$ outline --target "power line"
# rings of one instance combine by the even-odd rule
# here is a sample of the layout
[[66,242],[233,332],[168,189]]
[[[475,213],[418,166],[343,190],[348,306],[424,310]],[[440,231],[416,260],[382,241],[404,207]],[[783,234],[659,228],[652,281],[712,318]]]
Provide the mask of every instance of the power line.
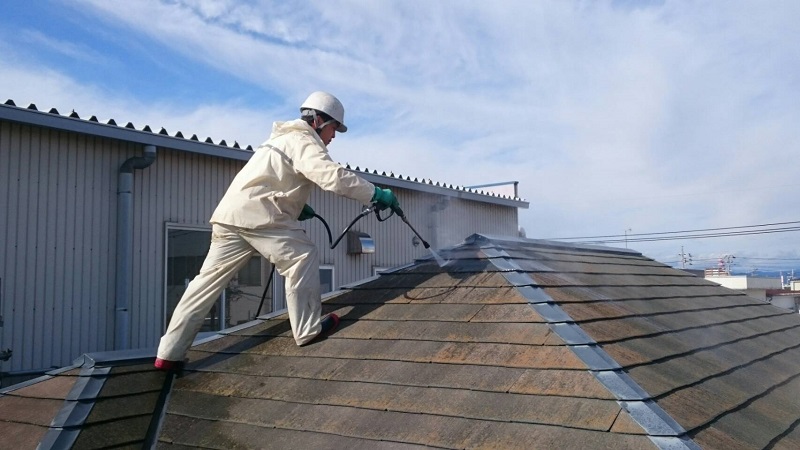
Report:
[[[790,222],[782,222],[740,226],[732,227],[724,227],[651,233],[638,233],[636,234],[589,236],[558,238],[550,238],[550,240],[560,240],[564,241],[579,240],[589,240],[593,243],[645,242],[673,240],[739,236],[765,234],[800,231],[800,221],[792,221]],[[775,227],[783,225],[794,225],[775,228],[764,228],[767,227]],[[727,230],[738,230],[736,231],[725,231]]]

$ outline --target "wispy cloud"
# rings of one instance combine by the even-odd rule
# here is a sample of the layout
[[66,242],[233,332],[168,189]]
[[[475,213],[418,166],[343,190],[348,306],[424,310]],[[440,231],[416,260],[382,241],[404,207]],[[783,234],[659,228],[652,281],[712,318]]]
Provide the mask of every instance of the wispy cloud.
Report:
[[[345,102],[351,131],[336,138],[331,150],[339,160],[359,166],[462,185],[519,179],[521,195],[532,203],[519,220],[531,237],[612,234],[631,228],[639,232],[749,224],[792,219],[800,201],[785,193],[797,187],[791,162],[800,144],[800,31],[794,22],[800,15],[800,2],[780,2],[769,7],[748,1],[726,1],[726,6],[689,2],[564,1],[432,2],[419,0],[390,2],[351,1],[323,2],[143,0],[135,2],[84,0],[63,3],[61,8],[85,15],[93,24],[91,32],[120,35],[114,44],[136,55],[147,49],[164,78],[151,83],[165,83],[174,75],[176,96],[161,91],[157,97],[131,87],[120,93],[110,87],[114,80],[80,79],[67,68],[17,54],[15,67],[0,68],[0,84],[10,86],[32,73],[39,88],[14,87],[9,96],[97,109],[158,125],[256,145],[268,135],[268,122],[294,117],[297,105],[311,90],[324,89],[335,93]],[[28,29],[28,44],[99,64],[112,57],[84,43],[72,43],[66,31],[59,37]],[[729,241],[743,250],[784,249],[786,236]],[[675,253],[673,243],[660,243],[641,250],[667,254]],[[692,243],[711,252],[725,244],[708,241]]]

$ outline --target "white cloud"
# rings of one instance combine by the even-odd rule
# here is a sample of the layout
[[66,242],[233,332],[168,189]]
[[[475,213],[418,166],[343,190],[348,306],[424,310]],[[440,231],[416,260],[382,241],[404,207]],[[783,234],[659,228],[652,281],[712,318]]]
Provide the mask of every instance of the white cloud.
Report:
[[[275,105],[249,104],[245,91],[228,102],[172,97],[153,99],[115,92],[101,80],[79,80],[65,72],[19,56],[13,67],[0,68],[0,82],[14,95],[89,114],[109,114],[125,119],[257,146],[267,134],[269,123],[295,113],[295,104],[313,89],[331,90],[344,100],[351,132],[338,136],[330,149],[335,158],[353,165],[461,185],[520,180],[520,195],[531,202],[531,210],[521,212],[521,224],[531,237],[618,234],[629,228],[642,232],[752,224],[791,219],[800,201],[785,192],[797,189],[792,163],[800,143],[800,31],[793,22],[800,14],[800,2],[783,2],[767,6],[745,1],[728,1],[725,6],[684,2],[630,2],[506,1],[497,3],[413,0],[396,2],[348,1],[297,4],[273,1],[87,1],[66,4],[121,33],[120,46],[165,48],[214,72],[277,96]],[[36,40],[73,58],[102,58],[100,51],[39,34]],[[736,241],[732,246],[780,249],[788,243],[796,247],[797,237],[790,234]],[[642,245],[665,254],[677,253],[674,242]],[[691,244],[711,250],[728,244],[706,240]],[[37,82],[18,87],[20,79]]]

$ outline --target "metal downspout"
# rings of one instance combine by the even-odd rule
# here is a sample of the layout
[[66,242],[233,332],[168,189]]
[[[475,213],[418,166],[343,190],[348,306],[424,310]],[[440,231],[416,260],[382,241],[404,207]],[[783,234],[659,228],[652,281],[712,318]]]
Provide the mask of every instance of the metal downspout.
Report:
[[115,307],[116,311],[115,334],[115,350],[121,350],[130,349],[130,317],[129,308],[132,288],[133,206],[134,170],[147,168],[157,159],[156,147],[152,145],[145,145],[144,150],[144,155],[139,157],[132,157],[125,161],[120,168],[118,176],[117,210],[116,285]]

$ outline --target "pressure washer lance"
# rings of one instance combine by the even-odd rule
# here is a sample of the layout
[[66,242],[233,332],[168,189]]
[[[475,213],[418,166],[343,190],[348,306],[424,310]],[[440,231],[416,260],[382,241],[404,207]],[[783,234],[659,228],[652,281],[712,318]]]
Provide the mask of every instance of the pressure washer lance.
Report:
[[397,206],[392,207],[392,211],[400,217],[408,226],[413,232],[422,242],[425,249],[429,249],[430,247],[429,243],[423,239],[419,233],[415,229],[408,220],[401,208]]

